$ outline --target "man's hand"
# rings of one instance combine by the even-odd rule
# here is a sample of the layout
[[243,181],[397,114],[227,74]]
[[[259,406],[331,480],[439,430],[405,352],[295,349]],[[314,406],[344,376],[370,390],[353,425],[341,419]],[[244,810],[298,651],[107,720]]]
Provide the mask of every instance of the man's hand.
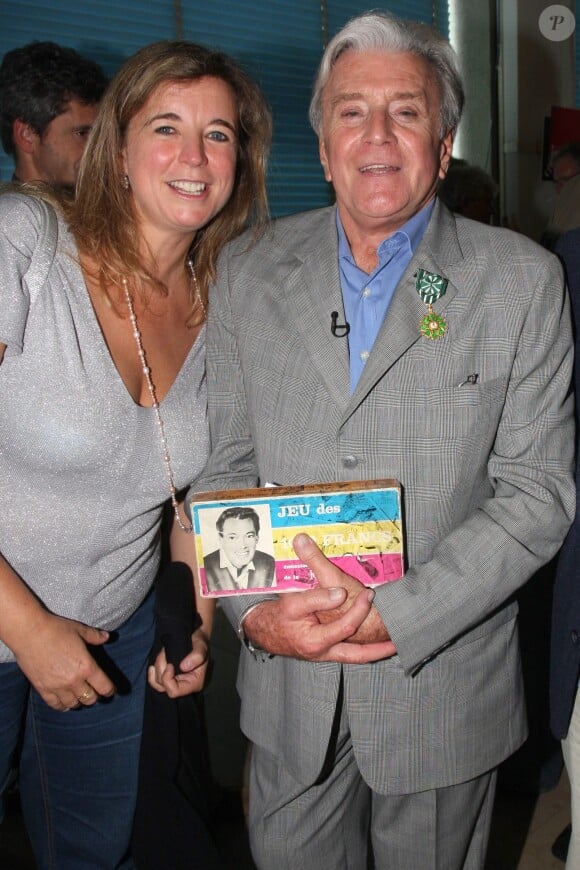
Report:
[[[351,576],[345,573],[327,559],[316,544],[308,535],[300,534],[294,538],[293,543],[296,554],[313,571],[321,588],[340,587],[345,590],[345,600],[332,610],[325,609],[316,614],[321,624],[329,624],[342,617],[352,606],[356,599],[367,587]],[[347,641],[351,643],[368,644],[382,643],[392,640],[376,608],[370,607],[368,614],[358,628]]]
[[[375,593],[346,575],[325,558],[309,537],[300,534],[294,541],[297,555],[316,572],[320,584],[319,588],[303,592],[287,593],[274,600],[268,600],[253,610],[244,621],[244,631],[255,645],[271,653],[311,661],[334,661],[347,664],[367,663],[392,656],[396,651],[381,621],[382,630],[375,643],[370,636],[370,628],[375,618],[368,622]],[[354,640],[364,624],[363,641]]]
[[207,672],[209,642],[205,632],[200,627],[192,635],[192,651],[179,663],[179,672],[176,673],[174,666],[167,662],[165,651],[161,650],[154,663],[148,670],[148,681],[152,688],[161,693],[165,693],[172,698],[182,697],[199,691],[203,688]]

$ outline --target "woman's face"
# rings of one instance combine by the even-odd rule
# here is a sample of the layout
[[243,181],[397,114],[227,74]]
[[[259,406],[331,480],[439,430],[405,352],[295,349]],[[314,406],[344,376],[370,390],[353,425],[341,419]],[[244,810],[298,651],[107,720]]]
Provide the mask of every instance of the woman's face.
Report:
[[162,244],[180,235],[192,237],[224,207],[233,191],[238,149],[237,131],[238,119],[234,95],[229,85],[219,78],[207,76],[187,82],[165,82],[155,89],[145,104],[129,123],[122,155],[123,171],[128,176],[139,225],[147,241],[154,251]]

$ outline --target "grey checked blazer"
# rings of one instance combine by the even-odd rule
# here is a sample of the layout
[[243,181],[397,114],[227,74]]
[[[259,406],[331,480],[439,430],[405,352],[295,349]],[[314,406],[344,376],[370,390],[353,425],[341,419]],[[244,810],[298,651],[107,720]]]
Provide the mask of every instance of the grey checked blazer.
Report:
[[[356,390],[350,395],[347,340],[330,335],[330,312],[343,312],[338,272],[335,212],[333,207],[279,220],[253,248],[246,236],[227,247],[220,260],[218,284],[212,291],[208,329],[208,378],[213,455],[195,490],[209,490],[271,482],[282,484],[392,477],[403,485],[408,569],[404,578],[378,589],[375,601],[399,653],[387,662],[344,667],[344,693],[357,763],[368,785],[382,793],[405,793],[462,782],[495,766],[522,743],[526,730],[513,592],[558,550],[574,513],[573,461],[573,410],[569,387],[572,364],[571,328],[561,269],[558,260],[521,235],[456,218],[438,203],[419,249],[400,282]],[[239,675],[243,729],[249,738],[280,758],[301,783],[313,783],[322,768],[339,691],[340,665],[307,663],[278,656],[262,663],[243,651]],[[414,272],[419,267],[449,278],[447,293],[434,307],[450,324],[446,337],[430,342],[419,335],[419,321],[427,310],[415,290]],[[252,597],[224,604],[233,623]]]

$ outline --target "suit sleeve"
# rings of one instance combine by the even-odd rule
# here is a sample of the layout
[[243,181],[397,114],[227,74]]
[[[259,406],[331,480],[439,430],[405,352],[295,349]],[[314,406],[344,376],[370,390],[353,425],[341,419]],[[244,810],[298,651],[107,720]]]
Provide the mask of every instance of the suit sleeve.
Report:
[[229,298],[229,264],[226,250],[222,255],[218,264],[218,281],[210,294],[210,300],[207,331],[207,374],[210,387],[208,400],[211,446],[210,456],[207,465],[195,485],[195,492],[251,487],[258,485],[258,473],[246,403],[243,378]]
[[507,599],[558,551],[574,515],[575,497],[573,478],[574,431],[573,402],[570,386],[573,356],[570,310],[559,263],[554,257],[538,259],[537,280],[521,328],[493,448],[487,464],[487,476],[494,493],[437,544],[428,563],[411,566],[403,580],[378,588],[375,603],[396,645],[404,670],[410,674],[477,625],[500,618]]
[[[258,472],[248,414],[237,342],[232,325],[232,316],[230,302],[229,263],[227,251],[221,255],[218,265],[218,281],[211,291],[207,329],[207,354],[208,402],[211,448],[208,463],[189,494],[225,489],[251,488],[258,485]],[[250,596],[244,595],[223,599],[221,604],[232,624],[236,629],[240,614],[252,604],[263,600],[263,596]]]

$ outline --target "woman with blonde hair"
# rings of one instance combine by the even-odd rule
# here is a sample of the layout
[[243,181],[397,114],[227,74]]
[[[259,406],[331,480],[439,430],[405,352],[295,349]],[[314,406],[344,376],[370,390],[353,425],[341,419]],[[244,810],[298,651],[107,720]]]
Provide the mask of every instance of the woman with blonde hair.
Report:
[[[3,496],[0,549],[0,791],[6,787],[21,732],[20,791],[27,826],[39,868],[130,867],[129,844],[135,797],[147,664],[154,622],[151,590],[159,567],[160,529],[164,503],[170,498],[175,516],[170,535],[172,558],[189,559],[188,525],[178,496],[203,469],[208,447],[204,363],[204,327],[208,293],[220,248],[253,220],[258,228],[266,217],[265,168],[270,136],[270,116],[258,88],[228,56],[185,41],[148,45],[124,64],[107,91],[83,158],[75,201],[61,201],[39,189],[0,196],[0,491]],[[149,683],[175,699],[201,689],[205,674],[211,609],[199,601],[200,626],[192,635],[192,649],[175,670],[161,652],[149,672]]]

